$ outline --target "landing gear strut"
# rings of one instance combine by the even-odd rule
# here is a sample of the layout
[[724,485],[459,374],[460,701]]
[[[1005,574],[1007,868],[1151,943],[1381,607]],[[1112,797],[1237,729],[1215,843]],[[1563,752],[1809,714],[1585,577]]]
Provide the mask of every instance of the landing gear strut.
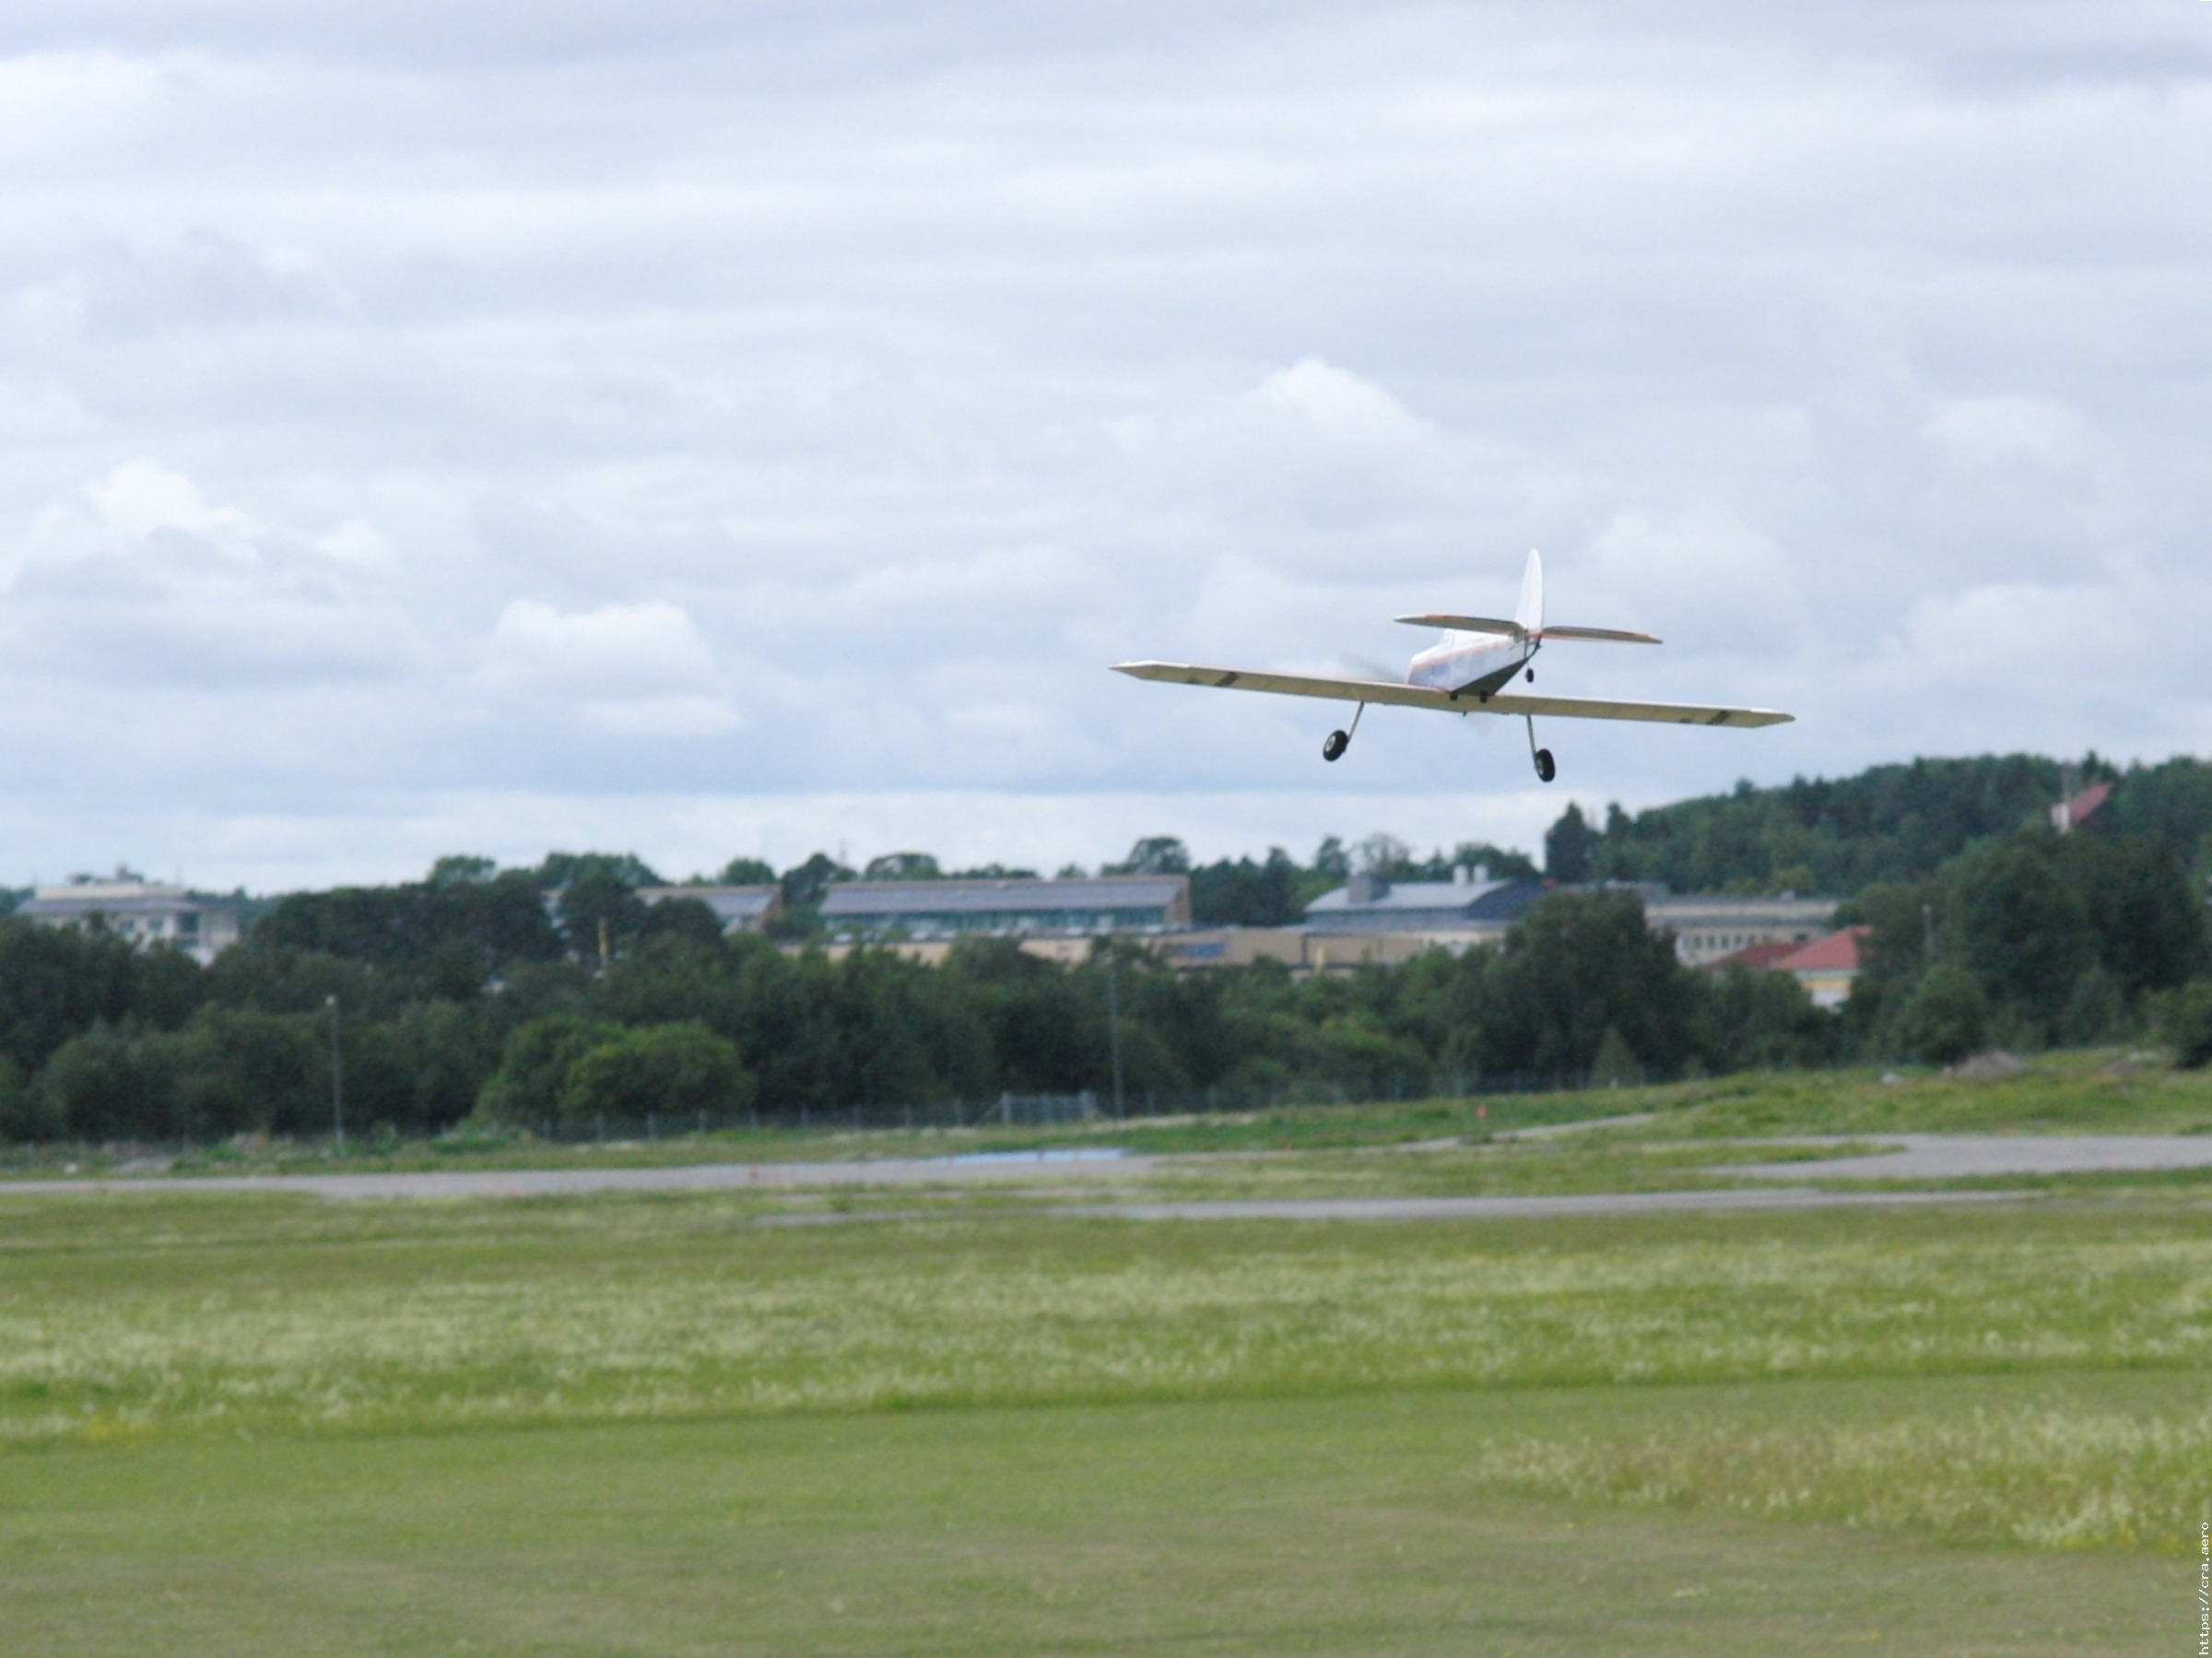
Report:
[[1325,761],[1333,762],[1340,758],[1348,747],[1351,739],[1364,712],[1365,703],[1360,703],[1356,709],[1355,717],[1348,731],[1342,729],[1331,732],[1324,740],[1322,749],[1323,757]]
[[1548,783],[1555,780],[1557,770],[1553,755],[1548,749],[1536,747],[1534,733],[1533,717],[1525,716],[1533,763],[1537,776],[1542,782]]

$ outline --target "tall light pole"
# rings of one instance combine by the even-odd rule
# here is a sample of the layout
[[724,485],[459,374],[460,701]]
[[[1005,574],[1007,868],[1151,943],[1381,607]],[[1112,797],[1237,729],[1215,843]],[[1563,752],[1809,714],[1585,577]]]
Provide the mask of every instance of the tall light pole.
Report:
[[1116,958],[1110,947],[1107,955],[1107,985],[1109,1010],[1111,1066],[1115,1119],[1124,1117],[1124,1072],[1118,1002],[1118,982]]
[[325,998],[330,1016],[330,1049],[331,1091],[335,1148],[342,1154],[345,1145],[343,1109],[342,1056],[340,1041],[340,1010],[338,996],[334,992]]

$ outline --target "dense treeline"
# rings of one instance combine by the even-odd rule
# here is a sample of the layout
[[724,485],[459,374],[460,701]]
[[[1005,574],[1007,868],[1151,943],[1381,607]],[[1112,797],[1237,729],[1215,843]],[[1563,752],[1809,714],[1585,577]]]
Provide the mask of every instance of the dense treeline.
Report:
[[1982,840],[1923,881],[1877,884],[1848,904],[1843,916],[1870,927],[1850,1009],[1851,1020],[1871,1046],[1937,1061],[1950,1061],[1995,1041],[2008,1046],[2083,1045],[2112,1040],[2166,1022],[2170,996],[2206,968],[2206,933],[2203,890],[2165,840],[2150,835],[2056,834],[2046,828]]
[[[1434,953],[1407,966],[1300,981],[1277,965],[1179,975],[1135,944],[1104,944],[1072,968],[1028,955],[1009,940],[970,940],[934,968],[880,950],[790,952],[761,937],[720,935],[702,906],[553,902],[540,933],[489,876],[473,902],[439,898],[439,881],[301,903],[205,970],[178,954],[135,952],[117,937],[0,921],[0,1132],[16,1138],[204,1138],[252,1131],[310,1135],[328,1131],[335,1038],[349,1123],[419,1133],[474,1117],[517,1122],[753,1110],[775,1118],[856,1110],[895,1119],[903,1109],[1019,1094],[1109,1090],[1116,1008],[1124,1086],[1133,1094],[1209,1088],[1230,1094],[1416,1091],[1500,1075],[1633,1076],[1832,1059],[1840,1027],[1784,979],[1688,974],[1625,893],[1560,893],[1531,911],[1499,952]],[[464,986],[455,963],[503,942],[512,948],[483,981]]]
[[[1874,884],[1925,879],[1976,841],[2043,822],[2068,782],[2067,767],[2041,757],[2014,755],[1883,765],[1845,780],[1803,780],[1775,789],[1739,784],[1734,794],[1679,802],[1630,816],[1616,805],[1597,826],[1571,808],[1547,836],[1547,873],[1558,880],[1658,881],[1680,892],[1798,892],[1850,895]],[[2099,833],[2155,838],[2185,867],[2212,865],[2212,765],[2188,757],[2120,770],[2091,755],[2071,770],[2075,785],[2112,782],[2112,794],[2093,820]]]

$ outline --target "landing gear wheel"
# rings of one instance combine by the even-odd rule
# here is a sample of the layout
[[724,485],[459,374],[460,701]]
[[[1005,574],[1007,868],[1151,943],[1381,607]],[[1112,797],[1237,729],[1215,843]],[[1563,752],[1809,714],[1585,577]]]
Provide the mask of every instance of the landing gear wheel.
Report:
[[1340,758],[1348,747],[1349,735],[1346,731],[1336,730],[1328,735],[1322,747],[1322,754],[1325,761],[1333,762]]
[[1555,780],[1556,766],[1553,755],[1547,747],[1535,750],[1534,757],[1535,769],[1541,782],[1548,783]]

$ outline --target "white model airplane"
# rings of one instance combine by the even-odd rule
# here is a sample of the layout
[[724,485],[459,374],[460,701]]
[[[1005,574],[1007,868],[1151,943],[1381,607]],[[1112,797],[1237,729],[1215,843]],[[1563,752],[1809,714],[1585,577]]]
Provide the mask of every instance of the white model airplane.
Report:
[[1345,753],[1366,706],[1371,703],[1421,708],[1463,714],[1480,712],[1525,718],[1534,769],[1545,783],[1557,776],[1552,752],[1536,746],[1533,720],[1537,715],[1738,727],[1762,726],[1789,722],[1794,716],[1776,711],[1508,694],[1501,688],[1520,675],[1534,683],[1533,659],[1546,641],[1559,640],[1658,644],[1656,637],[1630,630],[1545,625],[1542,564],[1536,551],[1530,552],[1513,619],[1427,613],[1395,617],[1401,624],[1444,629],[1442,641],[1413,656],[1404,683],[1296,675],[1157,662],[1115,664],[1115,671],[1144,679],[1356,702],[1351,727],[1331,732],[1323,746],[1323,758],[1334,762]]

